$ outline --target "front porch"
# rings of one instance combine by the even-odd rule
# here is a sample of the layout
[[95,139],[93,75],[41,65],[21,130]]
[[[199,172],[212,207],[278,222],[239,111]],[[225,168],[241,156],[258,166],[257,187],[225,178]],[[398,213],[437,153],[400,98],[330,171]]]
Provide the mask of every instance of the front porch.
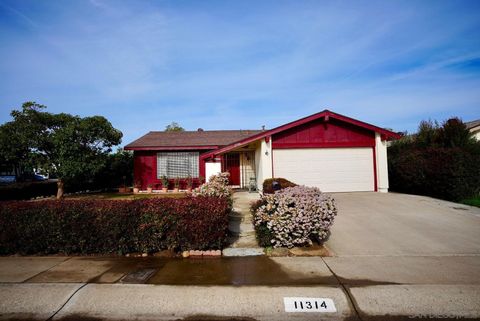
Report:
[[229,185],[233,188],[249,189],[257,185],[255,166],[255,150],[246,150],[244,151],[236,151],[224,154],[221,168],[222,172],[230,172],[230,180]]
[[214,153],[210,152],[200,155],[200,169],[201,175],[207,179],[212,175],[222,172],[230,172],[230,186],[234,188],[254,190],[262,190],[262,184],[265,178],[271,178],[273,174],[272,167],[272,163],[271,142],[270,138],[259,138],[248,142],[230,147],[217,150]]

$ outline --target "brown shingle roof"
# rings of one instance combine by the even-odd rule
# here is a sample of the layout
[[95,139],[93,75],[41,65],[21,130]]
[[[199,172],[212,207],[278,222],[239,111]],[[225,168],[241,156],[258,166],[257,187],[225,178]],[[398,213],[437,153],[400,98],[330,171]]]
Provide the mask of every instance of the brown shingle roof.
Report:
[[261,130],[216,130],[212,131],[192,131],[174,132],[152,131],[125,146],[125,149],[145,148],[152,147],[158,148],[163,147],[191,147],[214,146],[224,146],[243,139],[261,132]]
[[468,130],[469,129],[473,128],[479,126],[480,126],[480,119],[476,120],[468,122],[465,123]]

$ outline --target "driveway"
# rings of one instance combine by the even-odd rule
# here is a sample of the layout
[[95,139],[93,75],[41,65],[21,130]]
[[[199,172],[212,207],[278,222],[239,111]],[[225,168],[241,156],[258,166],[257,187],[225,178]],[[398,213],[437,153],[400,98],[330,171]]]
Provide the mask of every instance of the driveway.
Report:
[[331,195],[337,200],[339,213],[332,228],[332,236],[327,245],[338,256],[386,255],[391,256],[439,256],[480,255],[480,208],[453,203],[427,197],[394,193],[335,193]]
[[327,245],[336,255],[332,257],[324,258],[324,262],[344,286],[355,303],[356,309],[365,321],[369,316],[386,314],[409,316],[409,318],[419,318],[424,317],[436,319],[479,316],[480,312],[480,232],[480,209],[426,197],[393,193],[337,193],[332,195],[337,201],[339,212],[332,229],[332,235]]

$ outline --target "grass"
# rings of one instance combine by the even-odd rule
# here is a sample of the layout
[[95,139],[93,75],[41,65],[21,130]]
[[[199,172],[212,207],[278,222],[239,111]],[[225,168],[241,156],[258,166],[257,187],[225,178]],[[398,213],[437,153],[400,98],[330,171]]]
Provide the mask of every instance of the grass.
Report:
[[465,199],[459,202],[461,203],[473,206],[480,207],[480,196],[476,196],[478,197],[468,198],[470,199]]
[[150,198],[181,198],[186,197],[187,193],[154,193],[150,194],[144,193],[140,194],[126,193],[94,193],[90,194],[69,195],[64,198],[67,199],[91,199],[114,200],[130,200]]

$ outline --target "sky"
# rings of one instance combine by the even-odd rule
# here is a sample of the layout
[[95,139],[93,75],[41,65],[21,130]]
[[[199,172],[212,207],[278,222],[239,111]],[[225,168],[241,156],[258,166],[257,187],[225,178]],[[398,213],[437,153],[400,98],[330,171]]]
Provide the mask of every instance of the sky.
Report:
[[399,1],[237,1],[123,1],[93,0],[75,1],[0,0],[0,124],[10,120],[10,110],[19,109],[24,101],[34,101],[48,106],[47,112],[65,112],[82,116],[103,115],[124,133],[123,145],[152,130],[162,130],[174,120],[188,130],[249,129],[271,128],[326,109],[396,131],[414,132],[422,119],[444,120],[455,115],[466,121],[480,118],[480,1],[403,0]]

